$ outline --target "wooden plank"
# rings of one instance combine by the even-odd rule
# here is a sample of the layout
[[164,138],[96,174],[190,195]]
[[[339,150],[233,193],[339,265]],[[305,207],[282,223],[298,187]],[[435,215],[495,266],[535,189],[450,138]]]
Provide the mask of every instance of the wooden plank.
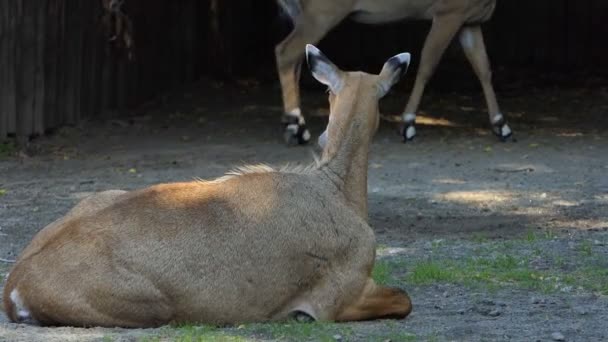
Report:
[[57,90],[59,86],[57,76],[57,72],[60,62],[58,56],[58,48],[59,26],[57,23],[59,19],[59,2],[63,0],[50,0],[48,5],[47,14],[47,19],[45,24],[46,30],[44,71],[45,69],[45,84],[44,117],[45,130],[54,128],[61,123],[57,117]]
[[[8,61],[8,55],[9,53],[7,41],[8,42],[8,9],[9,3],[6,1],[0,1],[0,70],[6,70],[9,68]],[[6,71],[5,72],[0,73],[0,143],[6,140],[8,133],[8,116],[9,114],[6,109],[9,82]]]
[[17,143],[21,146],[26,146],[33,129],[34,103],[34,97],[33,90],[34,86],[36,57],[35,16],[34,14],[35,8],[34,0],[17,1],[15,14],[18,21],[19,29],[19,41],[16,58],[16,79],[17,97],[16,101],[17,117]]
[[33,119],[32,133],[38,135],[44,134],[45,128],[44,122],[45,106],[45,67],[44,69],[45,51],[46,27],[45,25],[48,5],[48,0],[36,0],[37,6],[32,14],[36,16],[35,19],[36,23],[35,28],[35,64],[34,89],[32,89],[34,93],[33,114]]
[[6,18],[7,32],[5,42],[7,48],[6,63],[6,68],[2,69],[5,76],[5,80],[6,87],[4,90],[4,99],[3,111],[5,114],[5,119],[6,129],[8,133],[15,133],[16,131],[17,112],[16,105],[16,78],[15,67],[17,44],[17,38],[18,34],[16,12],[17,2],[6,1]]

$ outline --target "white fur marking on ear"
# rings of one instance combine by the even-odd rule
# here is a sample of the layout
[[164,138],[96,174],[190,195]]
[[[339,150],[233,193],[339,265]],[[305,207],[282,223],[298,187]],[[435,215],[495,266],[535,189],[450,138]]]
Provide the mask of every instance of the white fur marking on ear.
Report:
[[402,64],[408,64],[408,66],[411,60],[411,56],[410,53],[402,53],[396,56]]
[[[313,45],[307,43],[306,48],[306,56],[309,66],[311,66],[311,71],[314,77],[320,82],[330,87],[330,88],[336,94],[342,87],[342,81],[339,76],[338,69],[322,54],[320,50]],[[313,58],[317,57],[319,59],[311,60],[311,56]]]

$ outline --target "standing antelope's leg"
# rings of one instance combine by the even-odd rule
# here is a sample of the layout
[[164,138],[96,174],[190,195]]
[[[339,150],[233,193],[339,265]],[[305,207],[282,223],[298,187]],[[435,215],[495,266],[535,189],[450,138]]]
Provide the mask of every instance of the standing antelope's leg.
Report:
[[404,318],[411,312],[412,308],[411,300],[405,291],[400,289],[381,286],[376,285],[372,279],[368,279],[367,283],[361,295],[357,301],[346,307],[336,316],[336,321],[355,321],[386,318]]
[[425,87],[431,77],[445,50],[455,35],[463,24],[462,16],[458,14],[436,16],[433,21],[431,29],[425,41],[413,90],[411,94],[403,115],[403,124],[401,132],[405,142],[413,139],[416,135],[416,131],[414,126],[416,117],[417,110],[424,92]]
[[308,142],[311,137],[306,125],[305,120],[300,108],[300,95],[299,82],[301,70],[306,44],[315,44],[329,31],[343,19],[349,13],[345,11],[344,13],[332,13],[331,17],[315,15],[309,15],[305,13],[301,13],[298,17],[294,18],[294,30],[275,48],[277,67],[281,85],[284,110],[283,122],[285,126],[285,140],[287,144],[304,144]]
[[464,26],[461,31],[460,36],[460,42],[468,59],[481,83],[487,104],[490,121],[493,131],[500,139],[504,141],[512,135],[512,131],[508,125],[504,116],[500,111],[497,101],[495,92],[492,83],[492,76],[489,59],[487,55],[482,32],[481,27],[477,25],[475,26]]

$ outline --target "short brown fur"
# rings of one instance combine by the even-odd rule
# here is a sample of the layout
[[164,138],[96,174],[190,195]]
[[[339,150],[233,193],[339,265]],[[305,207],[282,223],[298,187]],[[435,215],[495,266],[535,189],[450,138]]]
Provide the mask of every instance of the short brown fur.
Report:
[[283,102],[286,122],[299,122],[300,128],[287,127],[286,138],[288,143],[294,140],[294,134],[299,142],[307,141],[301,134],[311,135],[305,129],[305,121],[300,109],[300,94],[299,83],[304,44],[316,44],[332,29],[349,16],[354,21],[371,24],[379,24],[403,20],[432,20],[432,26],[423,46],[415,84],[403,114],[402,134],[406,140],[413,139],[416,133],[414,126],[417,111],[425,89],[449,43],[458,34],[465,53],[481,83],[487,104],[490,121],[493,130],[502,140],[511,136],[511,131],[499,107],[492,83],[490,64],[486,51],[480,24],[490,19],[496,6],[496,0],[307,0],[277,0],[293,20],[293,30],[276,48],[276,62],[282,89]]
[[[404,291],[377,286],[371,278],[376,246],[374,234],[367,222],[366,190],[367,158],[370,143],[378,122],[378,84],[394,83],[395,74],[390,66],[380,76],[335,71],[342,83],[341,90],[331,97],[331,113],[328,144],[319,163],[302,170],[275,170],[265,167],[252,167],[217,180],[157,185],[133,192],[115,191],[103,192],[84,200],[65,216],[40,231],[22,253],[11,272],[4,290],[4,306],[11,321],[25,321],[17,312],[22,309],[28,312],[28,320],[44,325],[150,327],[171,323],[233,324],[287,319],[296,312],[303,312],[319,320],[357,320],[384,317],[406,317],[411,310],[411,301]],[[11,294],[17,294],[23,307],[16,307]]]

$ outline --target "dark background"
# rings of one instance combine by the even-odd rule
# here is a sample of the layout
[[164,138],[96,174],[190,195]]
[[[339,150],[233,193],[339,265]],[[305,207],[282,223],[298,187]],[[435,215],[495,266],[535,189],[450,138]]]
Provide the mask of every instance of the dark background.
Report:
[[[288,33],[289,24],[279,17],[275,2],[271,0],[125,0],[125,11],[133,21],[135,33],[135,60],[130,63],[122,52],[111,49],[104,35],[101,20],[103,13],[99,0],[0,0],[0,141],[15,135],[23,142],[32,135],[43,134],[50,129],[86,118],[128,115],[127,109],[134,108],[164,92],[178,89],[197,80],[211,78],[229,81],[253,78],[263,83],[278,82],[274,67],[274,45]],[[497,90],[515,79],[532,79],[552,85],[594,87],[604,79],[608,66],[608,0],[499,0],[493,20],[484,25],[486,42],[493,65]],[[430,22],[411,22],[372,27],[346,21],[327,36],[319,46],[343,68],[376,71],[389,56],[406,50],[418,55],[429,27]],[[454,43],[446,55],[430,88],[455,90],[454,83],[464,87],[478,86],[458,46]],[[281,98],[277,88],[277,104]]]

